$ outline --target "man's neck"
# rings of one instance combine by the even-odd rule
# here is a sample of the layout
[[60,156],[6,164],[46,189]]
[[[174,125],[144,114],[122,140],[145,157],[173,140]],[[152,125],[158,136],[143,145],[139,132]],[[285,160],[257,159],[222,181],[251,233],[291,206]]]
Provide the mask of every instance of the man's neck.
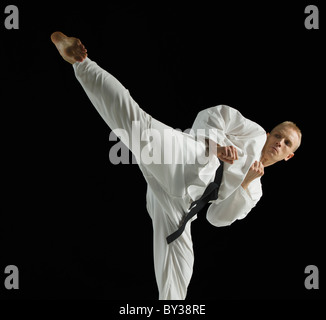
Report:
[[265,168],[266,167],[267,167],[274,164],[275,163],[277,162],[275,161],[273,161],[265,157],[264,157],[263,153],[260,160]]

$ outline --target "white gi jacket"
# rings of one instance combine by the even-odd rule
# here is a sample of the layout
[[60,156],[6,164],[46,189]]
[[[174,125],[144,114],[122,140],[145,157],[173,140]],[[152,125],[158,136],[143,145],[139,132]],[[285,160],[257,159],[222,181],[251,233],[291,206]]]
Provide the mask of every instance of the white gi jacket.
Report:
[[[243,219],[256,204],[262,196],[262,189],[259,177],[249,184],[246,192],[241,186],[241,184],[253,162],[260,160],[261,152],[266,141],[266,133],[264,129],[256,123],[243,117],[240,112],[226,105],[219,105],[200,112],[195,120],[192,128],[196,133],[198,129],[205,129],[205,136],[222,146],[233,146],[237,148],[238,158],[233,164],[224,163],[223,179],[219,191],[219,198],[210,205],[207,214],[207,219],[213,226],[225,226],[229,225],[238,219]],[[201,188],[190,186],[188,192],[192,198],[196,199],[203,193]],[[211,169],[206,172],[201,172],[200,176],[203,181],[206,175],[211,177]],[[205,167],[201,170],[205,171]]]

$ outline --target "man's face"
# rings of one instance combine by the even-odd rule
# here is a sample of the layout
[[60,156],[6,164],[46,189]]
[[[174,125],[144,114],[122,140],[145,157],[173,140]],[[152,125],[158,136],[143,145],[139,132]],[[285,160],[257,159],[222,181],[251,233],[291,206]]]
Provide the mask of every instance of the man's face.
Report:
[[272,164],[279,161],[283,160],[287,161],[294,156],[294,151],[296,147],[299,143],[299,138],[297,132],[289,126],[283,125],[285,126],[280,126],[276,128],[269,134],[267,134],[267,140],[264,147],[262,151],[262,158],[266,159],[269,164]]

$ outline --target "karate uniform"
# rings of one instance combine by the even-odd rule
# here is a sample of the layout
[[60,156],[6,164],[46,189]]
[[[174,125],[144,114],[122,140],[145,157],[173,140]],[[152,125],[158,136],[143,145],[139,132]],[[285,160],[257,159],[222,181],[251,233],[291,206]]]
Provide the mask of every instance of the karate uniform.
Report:
[[[245,118],[235,109],[222,105],[201,111],[197,116],[190,134],[183,133],[161,123],[142,110],[119,81],[88,58],[81,63],[76,62],[73,66],[77,78],[91,101],[108,126],[116,133],[124,144],[132,151],[147,182],[147,208],[153,224],[154,265],[160,300],[185,299],[189,283],[193,272],[194,255],[190,229],[191,220],[187,225],[185,230],[179,238],[170,244],[167,244],[166,237],[178,229],[192,202],[200,198],[208,184],[214,180],[215,173],[220,164],[218,159],[212,152],[207,156],[204,138],[208,137],[222,146],[235,146],[238,151],[239,160],[235,161],[233,165],[224,164],[223,177],[219,193],[219,198],[210,205],[207,215],[208,221],[216,226],[226,226],[238,219],[244,218],[256,204],[262,195],[260,179],[254,180],[246,191],[240,186],[252,163],[260,159],[261,151],[266,140],[266,133],[259,125]],[[159,152],[161,164],[156,163],[147,157],[154,150]],[[189,155],[196,158],[201,161],[189,162]],[[173,159],[172,163],[164,163],[164,159]],[[197,129],[205,129],[198,133]],[[159,135],[159,139],[152,139]]]

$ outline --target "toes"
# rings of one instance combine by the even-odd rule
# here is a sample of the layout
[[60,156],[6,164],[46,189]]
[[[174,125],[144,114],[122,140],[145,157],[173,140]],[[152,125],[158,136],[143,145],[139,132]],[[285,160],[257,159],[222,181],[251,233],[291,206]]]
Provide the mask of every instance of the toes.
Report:
[[87,51],[84,45],[82,44],[79,45],[79,50],[84,53],[87,52]]
[[81,62],[83,59],[81,55],[75,55],[74,58],[76,61]]
[[79,54],[75,56],[75,60],[79,62],[82,62],[87,56],[87,54]]

